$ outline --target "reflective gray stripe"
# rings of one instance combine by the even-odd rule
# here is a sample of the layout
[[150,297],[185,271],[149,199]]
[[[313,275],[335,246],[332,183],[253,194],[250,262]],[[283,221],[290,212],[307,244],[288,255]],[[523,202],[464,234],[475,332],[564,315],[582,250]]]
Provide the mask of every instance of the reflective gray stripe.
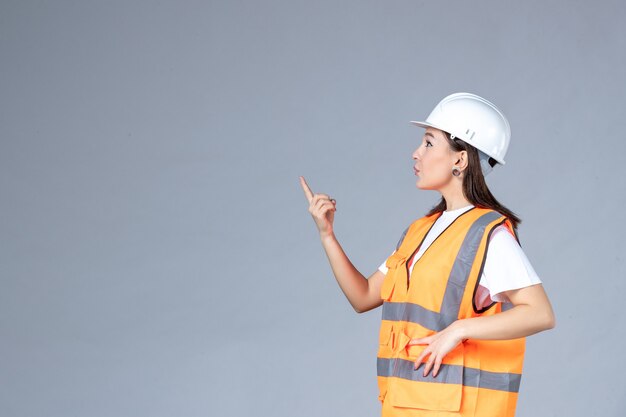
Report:
[[[431,311],[417,304],[400,302],[390,302],[384,301],[382,312],[382,319],[392,321],[405,321],[417,323],[424,327],[434,331],[441,331],[447,327],[447,323],[452,317],[446,318],[444,314]],[[456,315],[453,320],[453,321],[457,319]]]
[[464,368],[463,385],[509,392],[519,392],[519,390],[521,379],[521,374],[513,373],[500,373],[487,371],[474,368]]
[[[462,385],[467,386],[511,392],[519,392],[521,378],[521,374],[511,373],[499,373],[486,371],[474,368],[470,368],[457,365],[450,365],[442,364],[436,377],[432,377],[432,369],[426,377],[423,376],[424,364],[417,370],[414,370],[414,362],[397,358],[393,359],[383,358],[378,358],[377,363],[377,372],[378,376],[385,377],[393,376],[404,379],[415,381],[441,383],[450,383],[459,384],[462,380]],[[396,368],[394,372],[394,365]]]
[[441,307],[441,313],[434,312],[414,303],[390,302],[383,302],[382,319],[394,321],[407,321],[417,323],[424,327],[434,331],[441,331],[457,320],[462,299],[476,254],[487,225],[501,217],[500,213],[493,211],[484,214],[471,225],[458,252],[449,276]]
[[440,311],[446,312],[447,316],[444,320],[447,324],[446,327],[457,319],[461,303],[469,277],[478,249],[486,228],[488,224],[498,219],[503,215],[494,211],[489,211],[474,222],[467,233],[457,255],[448,279],[445,293]]
[[[410,361],[402,359],[394,359],[378,358],[377,366],[378,376],[393,376],[414,381],[442,383],[451,383],[460,384],[462,380],[463,367],[459,366],[445,365],[441,366],[437,377],[433,378],[431,371],[426,377],[423,376],[424,364],[416,372],[414,369],[414,363]],[[397,369],[393,372],[394,363]]]

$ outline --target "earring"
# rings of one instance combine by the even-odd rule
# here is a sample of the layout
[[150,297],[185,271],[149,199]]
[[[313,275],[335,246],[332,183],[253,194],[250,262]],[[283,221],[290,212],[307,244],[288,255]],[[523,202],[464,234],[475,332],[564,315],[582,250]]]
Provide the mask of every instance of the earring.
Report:
[[453,167],[452,171],[453,175],[458,177],[461,173],[460,169],[459,168],[455,166],[456,167]]

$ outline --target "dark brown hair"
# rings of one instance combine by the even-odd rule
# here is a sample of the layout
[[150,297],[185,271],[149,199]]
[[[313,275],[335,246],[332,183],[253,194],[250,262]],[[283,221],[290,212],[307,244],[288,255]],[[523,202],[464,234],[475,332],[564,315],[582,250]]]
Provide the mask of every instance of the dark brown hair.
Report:
[[[511,222],[516,232],[521,220],[517,215],[497,201],[488,188],[484,178],[480,164],[479,154],[477,149],[458,138],[452,139],[449,133],[442,131],[452,149],[457,152],[465,150],[468,156],[468,164],[464,172],[462,187],[462,191],[466,199],[475,206],[481,208],[488,208],[494,210],[507,217]],[[429,216],[443,211],[447,208],[445,200],[442,195],[440,202],[431,209],[426,215]],[[488,162],[492,167],[497,163],[494,159],[490,157]]]

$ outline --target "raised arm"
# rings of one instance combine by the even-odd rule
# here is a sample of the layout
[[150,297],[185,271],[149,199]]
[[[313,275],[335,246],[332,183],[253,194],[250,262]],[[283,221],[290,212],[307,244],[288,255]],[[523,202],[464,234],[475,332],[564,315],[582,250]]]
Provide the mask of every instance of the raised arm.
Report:
[[304,178],[300,176],[300,182],[309,204],[309,210],[318,228],[322,245],[325,251],[335,277],[342,291],[356,312],[360,313],[368,311],[381,305],[380,290],[385,275],[377,270],[368,280],[356,269],[343,250],[336,237],[333,230],[334,213],[336,212],[336,202],[325,194],[314,194],[309,187]]

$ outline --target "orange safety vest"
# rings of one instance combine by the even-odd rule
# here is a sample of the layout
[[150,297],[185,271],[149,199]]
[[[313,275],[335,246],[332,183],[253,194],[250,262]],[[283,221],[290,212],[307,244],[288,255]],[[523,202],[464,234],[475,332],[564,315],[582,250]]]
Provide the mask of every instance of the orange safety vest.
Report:
[[443,330],[456,320],[497,314],[512,307],[511,303],[494,302],[481,310],[476,309],[474,298],[485,261],[490,235],[497,226],[504,224],[519,242],[511,221],[496,211],[485,208],[473,207],[456,218],[435,240],[415,263],[408,281],[408,260],[415,254],[440,213],[418,219],[408,227],[395,252],[386,261],[388,271],[381,288],[381,296],[383,303],[377,360],[378,383],[383,417],[402,417],[435,416],[512,417],[515,413],[525,350],[525,338],[506,340],[487,340],[467,339],[447,354],[436,377],[432,376],[432,370],[423,377],[424,364],[415,372],[414,367],[416,359],[428,345],[407,345],[411,339],[426,337]]

